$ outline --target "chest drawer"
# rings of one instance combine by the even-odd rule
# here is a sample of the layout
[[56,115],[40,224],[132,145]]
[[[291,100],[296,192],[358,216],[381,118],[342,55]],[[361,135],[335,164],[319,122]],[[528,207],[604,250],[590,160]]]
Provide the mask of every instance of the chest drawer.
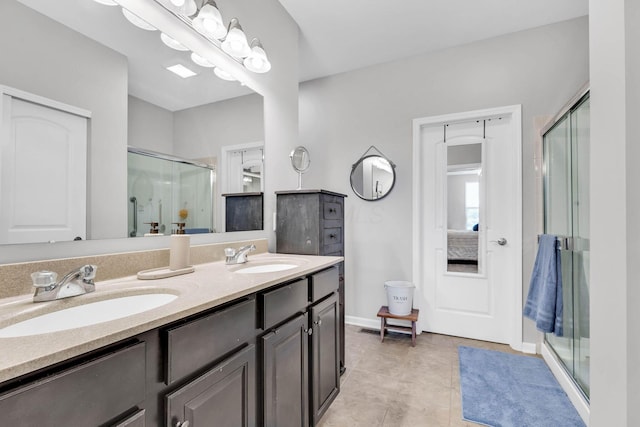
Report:
[[256,334],[256,298],[251,297],[201,318],[193,320],[185,324],[174,327],[166,331],[166,340],[167,350],[166,383],[170,384],[212,362],[251,339]]
[[342,219],[342,204],[337,202],[325,202],[323,205],[323,218],[327,220]]
[[342,227],[335,227],[333,228],[327,228],[323,229],[323,245],[327,245],[340,244],[342,243]]
[[18,388],[0,397],[0,414],[2,414],[1,425],[28,426],[94,426],[101,425],[145,401],[146,359],[144,343],[137,343],[49,376],[43,379]]
[[261,306],[261,325],[263,329],[267,329],[283,321],[297,313],[305,310],[308,303],[308,283],[307,279],[302,279],[284,285],[272,290],[267,291],[259,295]]

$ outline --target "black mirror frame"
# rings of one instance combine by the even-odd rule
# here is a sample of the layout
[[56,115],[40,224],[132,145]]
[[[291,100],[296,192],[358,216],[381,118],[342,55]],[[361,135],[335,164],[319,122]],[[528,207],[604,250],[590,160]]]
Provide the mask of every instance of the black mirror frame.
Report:
[[[388,196],[395,186],[396,178],[395,164],[385,156],[381,154],[382,155],[375,154],[371,154],[361,157],[357,162],[353,164],[350,176],[350,184],[353,192],[361,199],[367,201],[378,201],[383,199]],[[389,189],[381,197],[373,199],[367,198],[358,193],[354,187],[353,180],[353,174],[358,166],[363,163],[366,159],[374,157],[380,158],[387,161],[391,167],[392,172],[393,176],[392,183]]]

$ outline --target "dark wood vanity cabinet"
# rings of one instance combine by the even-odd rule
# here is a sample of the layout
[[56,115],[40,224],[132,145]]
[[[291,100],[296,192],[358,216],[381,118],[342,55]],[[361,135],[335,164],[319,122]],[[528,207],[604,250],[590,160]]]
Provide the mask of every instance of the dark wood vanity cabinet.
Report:
[[[276,192],[277,201],[276,226],[276,253],[282,253],[333,256],[344,256],[344,204],[346,195],[324,190],[297,190],[293,191],[282,191]],[[345,318],[344,263],[339,263],[338,267],[339,271],[339,317],[340,343],[340,360],[341,374],[345,369],[345,355],[344,332]]]
[[339,391],[339,341],[338,268],[334,266],[307,276],[274,286],[141,334],[41,371],[0,385],[0,425],[51,427],[64,425],[134,427],[154,426],[225,427],[306,427],[315,425]]
[[307,278],[283,285],[258,296],[260,310],[264,319],[265,333],[260,340],[262,352],[262,374],[263,402],[262,420],[265,427],[298,427],[315,426],[339,392],[340,363],[339,346],[340,341],[339,320],[338,267],[331,267]]

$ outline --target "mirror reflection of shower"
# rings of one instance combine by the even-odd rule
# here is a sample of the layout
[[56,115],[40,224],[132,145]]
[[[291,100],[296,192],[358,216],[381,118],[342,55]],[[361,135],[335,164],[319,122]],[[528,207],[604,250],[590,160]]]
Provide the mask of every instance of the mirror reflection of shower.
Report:
[[128,157],[128,195],[130,206],[128,218],[128,236],[132,237],[169,235],[182,228],[189,234],[214,232],[213,190],[215,183],[215,172],[212,166],[158,153],[129,148]]

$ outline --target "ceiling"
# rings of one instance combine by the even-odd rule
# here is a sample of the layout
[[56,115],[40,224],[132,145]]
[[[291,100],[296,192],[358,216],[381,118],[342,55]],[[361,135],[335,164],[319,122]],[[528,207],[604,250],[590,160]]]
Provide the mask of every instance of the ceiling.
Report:
[[300,27],[300,82],[416,55],[424,53],[583,16],[588,14],[588,0],[388,0],[279,0]]
[[[588,11],[588,0],[386,0],[279,0],[300,27],[300,82],[391,61],[419,54],[586,15]],[[194,66],[186,53],[174,51],[161,45],[158,32],[147,32],[134,27],[124,19],[119,7],[109,7],[87,0],[16,0],[127,56],[129,64],[129,88],[131,94],[172,111],[178,110],[250,93],[249,89],[233,82],[220,81],[210,70]],[[168,72],[164,66],[179,63],[198,70],[198,77],[182,79]],[[243,16],[237,0],[216,0],[225,16]]]
[[[252,93],[254,92],[237,82],[224,81],[214,75],[212,69],[197,66],[191,60],[188,53],[173,50],[161,43],[159,31],[145,31],[134,26],[125,19],[120,7],[109,7],[90,0],[16,0],[21,3],[110,48],[127,57],[129,74],[129,94],[171,111],[176,111]],[[197,72],[197,76],[183,79],[167,71],[164,67],[176,64],[181,64]],[[241,15],[234,6],[234,0],[217,0],[218,5],[225,7],[236,15]]]

